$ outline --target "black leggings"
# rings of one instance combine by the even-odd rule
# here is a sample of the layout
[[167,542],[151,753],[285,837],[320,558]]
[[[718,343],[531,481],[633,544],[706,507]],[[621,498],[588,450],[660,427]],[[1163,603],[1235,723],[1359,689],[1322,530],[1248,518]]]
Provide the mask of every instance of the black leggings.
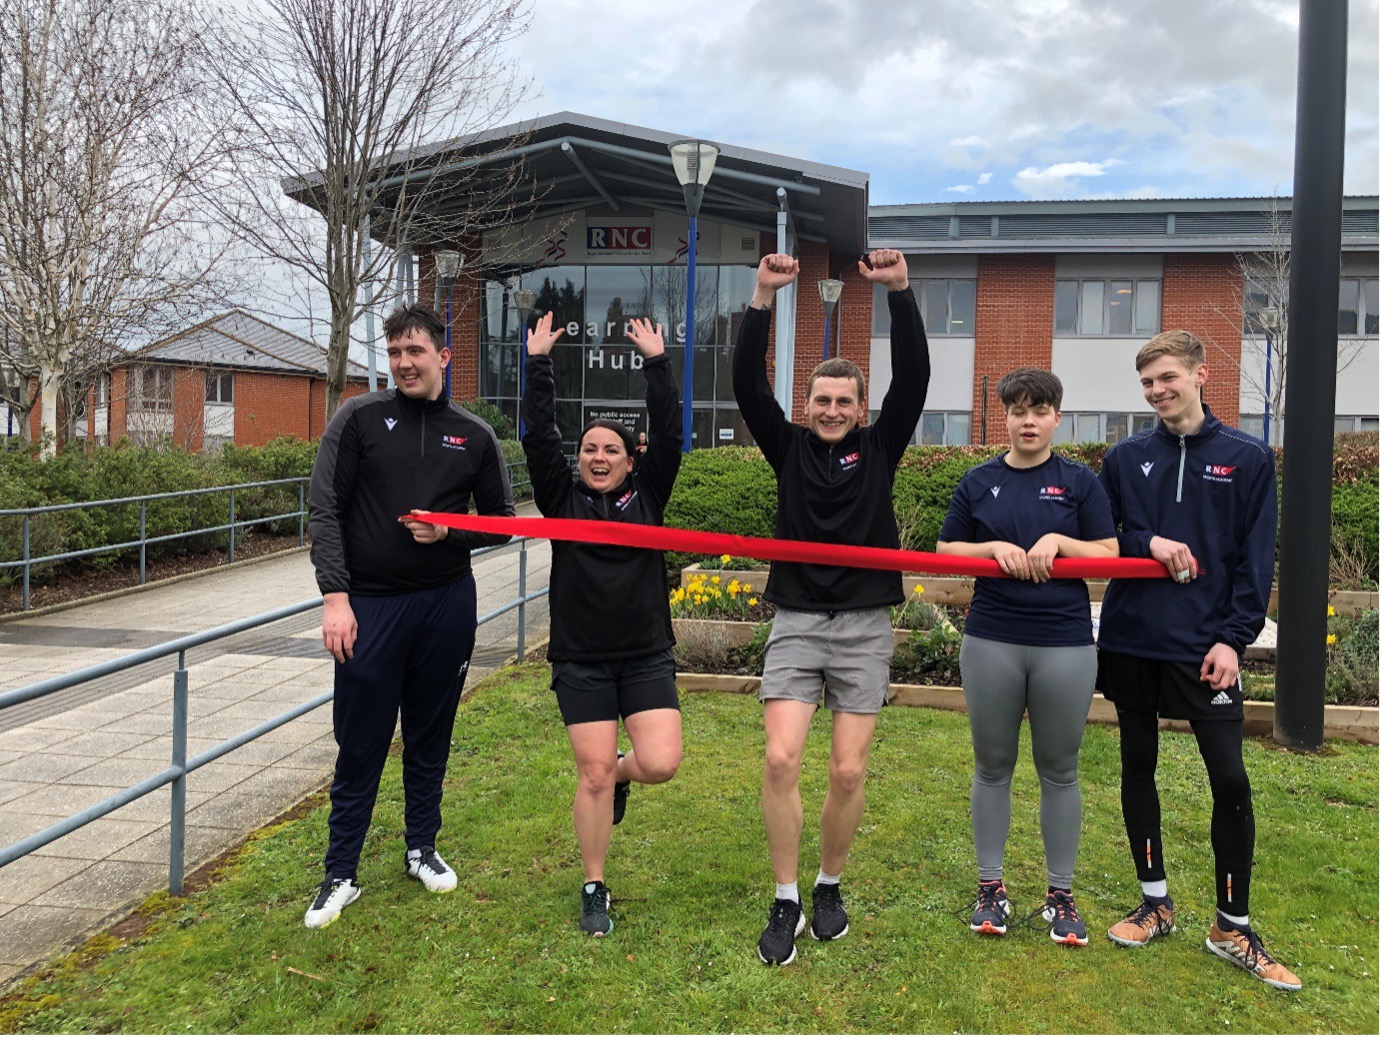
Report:
[[[1190,720],[1207,771],[1213,799],[1211,837],[1216,873],[1217,908],[1224,914],[1248,916],[1250,883],[1255,837],[1251,789],[1242,756],[1243,720]],[[1124,820],[1139,880],[1146,882],[1166,879],[1161,839],[1161,814],[1155,776],[1158,753],[1158,715],[1118,709],[1121,741],[1122,782],[1121,795]]]

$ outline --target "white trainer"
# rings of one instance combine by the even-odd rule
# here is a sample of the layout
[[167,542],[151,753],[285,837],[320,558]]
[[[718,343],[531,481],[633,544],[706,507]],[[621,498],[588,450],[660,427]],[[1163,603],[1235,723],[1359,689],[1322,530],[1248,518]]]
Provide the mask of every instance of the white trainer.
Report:
[[328,926],[338,918],[343,910],[360,896],[361,888],[350,878],[336,879],[329,876],[322,882],[310,907],[305,914],[304,921],[307,928],[322,928]]
[[405,859],[406,870],[409,876],[418,880],[432,893],[445,893],[454,890],[457,885],[457,875],[431,846],[408,850]]

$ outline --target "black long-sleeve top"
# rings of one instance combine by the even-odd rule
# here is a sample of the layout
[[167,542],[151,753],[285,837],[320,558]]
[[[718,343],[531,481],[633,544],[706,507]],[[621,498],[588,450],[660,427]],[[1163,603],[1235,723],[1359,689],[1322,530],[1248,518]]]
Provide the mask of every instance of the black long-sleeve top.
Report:
[[[549,594],[551,625],[548,658],[554,662],[630,658],[668,650],[674,643],[663,552],[575,542],[554,541]],[[551,356],[528,356],[523,411],[526,428],[523,440],[537,505],[544,516],[660,525],[680,466],[682,441],[678,391],[667,354],[645,360],[648,448],[629,477],[615,490],[603,493],[592,490],[572,475],[563,452],[555,415],[555,386]]]
[[[750,307],[741,326],[733,358],[733,387],[743,418],[777,477],[778,501],[775,532],[778,538],[898,549],[899,537],[891,499],[894,473],[924,408],[931,365],[923,322],[912,290],[890,291],[892,380],[875,422],[851,431],[838,443],[829,445],[806,427],[789,422],[774,396],[765,371],[771,311]],[[772,562],[764,598],[790,609],[819,612],[871,608],[903,602],[902,583],[895,572],[809,564]]]
[[418,544],[398,518],[412,509],[466,513],[473,499],[479,515],[514,515],[513,500],[503,453],[491,426],[447,399],[418,400],[395,389],[361,395],[345,401],[327,427],[314,463],[309,491],[311,555],[321,593],[347,592],[368,596],[388,595],[449,584],[465,577],[471,570],[471,549],[509,541],[508,536],[452,532],[436,544]]

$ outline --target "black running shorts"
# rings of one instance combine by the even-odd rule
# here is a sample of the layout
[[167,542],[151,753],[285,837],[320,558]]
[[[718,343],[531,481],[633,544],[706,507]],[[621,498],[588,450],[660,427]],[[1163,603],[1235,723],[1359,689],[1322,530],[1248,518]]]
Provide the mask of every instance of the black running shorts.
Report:
[[1121,654],[1101,649],[1098,653],[1097,689],[1120,710],[1154,714],[1166,718],[1190,720],[1243,720],[1243,687],[1239,678],[1227,689],[1218,692],[1200,678],[1200,665],[1192,662],[1160,660]]
[[552,665],[552,684],[565,725],[598,721],[614,721],[645,710],[680,708],[675,681],[675,664],[671,649],[650,655],[609,661],[554,661]]

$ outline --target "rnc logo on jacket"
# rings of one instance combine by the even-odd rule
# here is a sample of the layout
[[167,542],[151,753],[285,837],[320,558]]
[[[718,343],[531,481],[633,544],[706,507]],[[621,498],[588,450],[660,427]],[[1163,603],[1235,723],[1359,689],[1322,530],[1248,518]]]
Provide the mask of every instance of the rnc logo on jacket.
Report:
[[444,447],[451,449],[465,450],[465,444],[467,441],[467,437],[462,437],[443,434],[442,437],[442,443]]
[[856,465],[860,459],[860,451],[855,451],[841,457],[839,460],[840,467],[844,470],[848,469]]
[[632,487],[616,501],[616,507],[622,511],[628,508],[629,506],[637,496],[638,490]]
[[1233,482],[1232,475],[1237,469],[1237,466],[1215,465],[1206,465],[1203,475],[1204,479],[1210,480],[1218,482],[1229,483]]
[[1040,500],[1064,500],[1068,488],[1057,486],[1042,486],[1039,495]]

